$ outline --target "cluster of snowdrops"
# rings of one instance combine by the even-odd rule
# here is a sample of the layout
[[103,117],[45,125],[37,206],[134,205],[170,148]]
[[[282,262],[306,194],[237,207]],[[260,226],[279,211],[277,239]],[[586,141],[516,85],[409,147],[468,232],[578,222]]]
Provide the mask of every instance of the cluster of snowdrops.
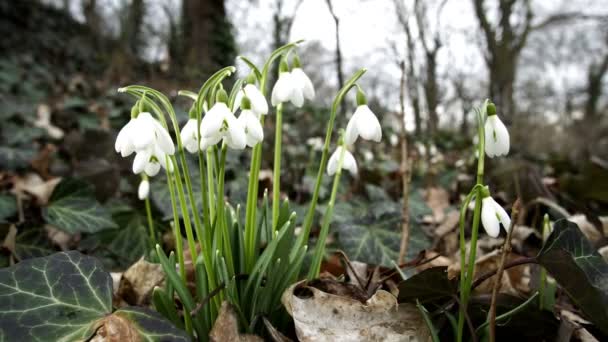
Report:
[[[222,301],[227,300],[237,308],[242,327],[255,332],[260,326],[259,316],[270,317],[280,310],[279,294],[300,278],[302,261],[306,252],[322,180],[325,175],[333,176],[331,195],[325,211],[307,275],[311,279],[318,277],[342,169],[357,175],[357,162],[349,150],[359,137],[380,143],[382,136],[380,121],[367,105],[365,94],[357,82],[366,70],[357,71],[337,93],[327,119],[327,129],[322,154],[311,201],[299,233],[295,233],[295,214],[289,208],[288,200],[280,198],[280,181],[283,107],[289,103],[298,108],[315,97],[313,84],[303,70],[296,49],[299,41],[276,49],[260,69],[246,57],[239,57],[251,70],[246,77],[233,81],[231,91],[224,90],[224,80],[235,73],[235,67],[223,68],[209,78],[197,93],[183,90],[178,93],[193,100],[188,121],[180,127],[171,104],[165,95],[151,88],[134,85],[118,89],[133,96],[137,100],[131,111],[131,118],[118,134],[114,149],[124,157],[134,155],[132,171],[142,177],[138,192],[139,198],[146,201],[151,240],[168,279],[169,288],[154,290],[154,305],[159,312],[198,339],[205,340],[218,313]],[[509,215],[492,198],[487,187],[483,185],[483,151],[490,157],[506,155],[509,149],[509,135],[491,103],[486,103],[478,112],[479,146],[477,183],[467,198],[465,205],[475,197],[476,205],[469,263],[465,265],[464,228],[461,223],[461,297],[461,302],[466,308],[472,275],[471,262],[475,256],[476,230],[481,220],[487,233],[494,237],[498,236],[501,223],[507,230],[511,225]],[[156,242],[156,231],[151,215],[149,200],[150,185],[148,178],[156,176],[161,168],[165,170],[173,211],[173,229],[176,241],[175,252],[167,256]],[[242,150],[251,147],[251,161],[245,212],[242,216],[240,205],[233,206],[224,199],[224,171],[227,149]],[[273,115],[275,140],[271,200],[265,195],[261,204],[258,197],[258,179],[264,134],[264,121],[266,115]],[[351,89],[356,89],[356,108],[345,129],[340,129],[333,154],[329,155],[338,107]],[[192,294],[187,285],[182,228],[194,263],[196,292]],[[192,185],[194,178],[186,160],[186,152],[198,158],[202,195],[195,194]],[[269,106],[267,96],[269,71],[275,62],[279,63],[277,82],[272,87]],[[174,292],[178,296],[184,309],[179,316],[174,301]],[[246,282],[238,278],[240,274],[248,274]],[[169,129],[173,129],[176,145]]]

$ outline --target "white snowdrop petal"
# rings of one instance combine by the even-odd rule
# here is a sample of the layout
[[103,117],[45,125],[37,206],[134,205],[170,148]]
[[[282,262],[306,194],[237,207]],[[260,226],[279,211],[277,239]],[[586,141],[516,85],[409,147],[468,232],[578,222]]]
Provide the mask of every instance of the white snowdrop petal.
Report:
[[500,223],[502,223],[504,229],[508,232],[510,228],[511,224],[511,220],[510,217],[504,209],[504,208],[494,201],[495,209],[496,212],[498,216]]
[[311,80],[310,79],[304,72],[301,68],[295,68],[292,70],[292,74],[296,76],[298,78],[299,86],[300,86],[303,93],[303,95],[306,99],[311,100],[314,98],[315,94],[314,87]]
[[205,115],[201,121],[201,125],[200,129],[202,137],[208,138],[216,134],[222,127],[223,122],[227,114],[232,114],[225,104],[220,102],[215,104],[207,114]]
[[486,120],[484,125],[485,135],[485,151],[488,156],[491,157],[499,156],[508,154],[510,144],[508,131],[506,127],[498,117],[497,115],[491,115]]
[[493,199],[491,197],[487,197],[482,200],[481,220],[485,230],[488,235],[495,238],[498,237],[500,228],[499,225],[499,221],[496,212]]
[[158,121],[154,120],[155,131],[158,145],[166,154],[173,155],[175,152],[175,147],[171,137],[169,133]]
[[149,177],[153,177],[159,173],[161,167],[159,162],[149,162],[145,167],[144,171]]
[[258,88],[251,84],[247,84],[244,88],[245,95],[247,95],[251,102],[252,109],[255,113],[265,115],[267,114],[269,109],[268,104],[264,96]]
[[133,163],[133,167],[132,169],[135,174],[138,174],[142,172],[149,161],[151,156],[151,152],[148,150],[140,150],[142,151],[138,151],[134,159]]
[[271,102],[273,106],[275,106],[283,102],[289,101],[293,91],[292,75],[288,72],[281,72],[279,77],[273,88],[271,96]]
[[148,180],[142,180],[139,185],[138,190],[138,198],[141,200],[143,200],[147,198],[149,194],[150,186],[150,184]]
[[367,105],[362,105],[358,107],[359,114],[356,121],[357,128],[362,138],[373,141],[380,142],[382,136],[381,127],[379,121],[373,112],[369,108]]
[[499,151],[500,155],[507,155],[509,151],[510,147],[510,139],[508,131],[506,127],[502,121],[495,115],[496,117],[495,128],[499,143]]
[[359,133],[358,131],[356,122],[357,120],[356,112],[354,113],[347,124],[344,137],[345,140],[344,140],[347,145],[353,145],[356,141],[358,137]]
[[241,123],[231,114],[226,116],[226,120],[228,124],[228,131],[226,137],[226,142],[230,148],[235,149],[243,149],[246,147],[247,137],[246,139],[245,129]]
[[304,96],[302,90],[298,88],[294,87],[290,96],[290,100],[292,104],[298,108],[302,108],[304,101]]
[[337,172],[340,153],[340,151],[341,147],[338,147],[333,153],[330,157],[330,158],[327,165],[327,172],[329,176],[333,175]]
[[347,150],[344,151],[343,165],[343,169],[345,169],[349,171],[353,176],[357,175],[358,171],[357,164],[355,159],[351,152]]

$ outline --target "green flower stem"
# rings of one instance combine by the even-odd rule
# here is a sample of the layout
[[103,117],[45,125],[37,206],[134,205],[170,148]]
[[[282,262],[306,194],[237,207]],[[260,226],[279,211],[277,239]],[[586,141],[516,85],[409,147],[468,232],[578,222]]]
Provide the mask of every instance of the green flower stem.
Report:
[[478,125],[478,136],[479,142],[477,151],[478,155],[477,175],[475,189],[475,206],[474,210],[468,262],[465,270],[463,258],[464,252],[464,223],[461,219],[460,231],[461,245],[461,271],[460,304],[459,312],[457,341],[461,342],[463,337],[465,318],[465,314],[467,309],[471,288],[471,284],[473,280],[476,256],[476,250],[480,220],[482,199],[481,193],[483,184],[485,149],[485,143],[484,120],[487,107],[488,99],[483,104],[481,111],[476,109]]
[[[246,271],[249,272],[252,270],[255,263],[256,248],[257,242],[256,220],[257,202],[259,182],[259,173],[261,160],[262,144],[258,142],[253,149],[249,177],[246,209],[245,232],[245,263]],[[261,116],[260,122],[263,128],[264,120],[264,116]]]
[[325,249],[325,245],[329,230],[329,226],[331,221],[341,174],[342,170],[342,166],[346,148],[344,147],[341,151],[338,163],[338,168],[334,176],[331,195],[330,196],[330,200],[323,218],[323,221],[320,233],[315,247],[314,254],[307,278],[310,280],[317,278],[319,274],[322,260],[324,256]]
[[[174,222],[173,226],[175,238],[175,247],[177,254],[179,268],[182,281],[186,284],[187,282],[185,270],[185,266],[183,248],[183,244],[179,221],[179,215],[177,207],[176,198],[173,182],[172,174],[167,171],[166,175],[167,179],[167,184],[169,189],[171,201]],[[171,160],[167,158],[167,163],[171,163]]]
[[225,165],[227,150],[227,145],[223,142],[221,150],[221,154],[219,163],[218,182],[217,205],[216,230],[221,235],[221,239],[217,241],[222,241],[222,246],[223,256],[226,262],[229,276],[233,276],[235,274],[232,250],[229,231],[229,227],[227,226],[225,210],[224,187]]
[[207,174],[209,206],[209,214],[210,222],[213,222],[215,217],[215,211],[214,202],[215,204],[214,168],[215,168],[213,158],[213,153],[211,148],[208,148],[206,152],[207,166]]
[[147,220],[149,233],[150,237],[150,241],[152,245],[152,249],[157,244],[156,235],[154,227],[154,224],[152,216],[151,207],[149,196],[145,198],[145,205]]
[[322,152],[321,162],[319,167],[312,197],[309,208],[304,220],[302,232],[299,236],[296,244],[294,250],[298,250],[302,246],[307,243],[313,221],[322,181],[329,156],[329,148],[333,131],[334,123],[338,107],[349,90],[355,85],[357,80],[366,72],[366,69],[360,69],[347,81],[342,89],[340,89],[333,102],[329,120],[328,123],[325,140]]
[[[256,230],[256,222],[257,204],[259,185],[259,174],[261,165],[262,143],[257,143],[253,149],[250,167],[248,189],[246,208],[245,235],[245,259],[246,271],[250,272],[253,268],[255,261],[257,233]],[[263,70],[260,72],[255,65],[246,58],[242,57],[239,58],[251,67],[260,83],[260,90],[263,95],[267,95],[267,85],[268,75],[271,65],[276,59],[289,52],[303,41],[298,41],[284,45],[273,52],[264,65]],[[260,119],[262,127],[264,126],[264,114]]]
[[281,102],[277,107],[276,115],[275,136],[274,158],[273,173],[273,188],[272,195],[273,193],[272,212],[272,226],[274,230],[279,230],[278,223],[280,208],[280,184],[281,162],[282,128],[282,117],[283,105]]

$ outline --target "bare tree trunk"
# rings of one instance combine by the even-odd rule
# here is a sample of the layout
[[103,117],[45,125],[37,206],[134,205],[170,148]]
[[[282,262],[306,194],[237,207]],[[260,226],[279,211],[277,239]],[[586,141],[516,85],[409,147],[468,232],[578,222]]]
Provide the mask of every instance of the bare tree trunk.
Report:
[[188,68],[195,77],[205,76],[219,68],[232,63],[236,53],[236,47],[232,36],[230,24],[226,16],[224,0],[183,0],[181,18],[181,37],[179,47],[180,55],[172,59],[178,69]]
[[[437,132],[439,120],[437,113],[437,109],[440,99],[437,78],[437,55],[442,45],[438,28],[432,40],[433,42],[432,47],[427,41],[427,31],[429,27],[426,19],[427,15],[427,9],[423,2],[416,0],[415,5],[415,15],[421,42],[425,53],[425,64],[426,76],[423,80],[424,91],[428,114],[428,119],[427,126],[429,138],[433,140]],[[437,16],[438,18],[445,2],[445,1],[439,7]]]
[[413,37],[409,25],[409,16],[406,10],[403,6],[400,0],[394,0],[395,8],[397,12],[397,17],[405,33],[407,51],[406,58],[407,62],[406,75],[406,81],[407,89],[411,102],[413,114],[414,114],[415,132],[415,137],[421,137],[422,133],[422,123],[420,99],[418,89],[418,77],[416,73],[416,64],[414,51],[415,47]]
[[126,51],[132,56],[137,56],[144,44],[144,39],[142,36],[143,20],[145,13],[145,9],[143,0],[133,0],[128,8],[128,13],[125,21],[123,24],[121,37],[123,48]]
[[[275,11],[273,15],[273,39],[272,50],[275,50],[288,43],[291,31],[296,14],[303,0],[298,0],[291,15],[283,15],[283,0],[275,0]],[[270,80],[269,84],[274,84],[278,76],[278,62],[273,64],[270,75]]]
[[598,108],[597,108],[599,100],[602,94],[602,87],[603,79],[608,70],[608,55],[607,53],[599,64],[594,64],[589,67],[587,86],[587,98],[585,106],[585,116],[587,120],[592,120],[597,117],[598,112]]
[[[543,29],[556,24],[563,24],[573,20],[582,19],[603,19],[602,15],[590,15],[577,12],[559,13],[548,16],[536,25],[532,25],[533,14],[531,6],[531,0],[500,0],[498,8],[499,14],[499,22],[493,26],[488,19],[484,5],[486,0],[472,0],[478,22],[485,38],[486,45],[484,55],[489,71],[489,93],[492,100],[497,106],[502,116],[509,122],[518,112],[513,97],[517,71],[518,60],[531,32],[535,30]],[[523,15],[513,10],[518,7],[523,8]]]
[[99,36],[101,35],[101,19],[98,12],[97,5],[97,0],[84,0],[82,3],[83,8],[83,12],[87,25],[90,29],[93,34],[95,40],[94,45],[101,49]]
[[[335,24],[335,29],[336,51],[336,55],[335,60],[337,72],[338,85],[338,89],[341,89],[344,85],[343,61],[342,56],[340,41],[340,32],[339,19],[336,14],[333,8],[331,0],[326,0],[327,5],[332,16]],[[344,112],[345,106],[340,107],[341,112]]]

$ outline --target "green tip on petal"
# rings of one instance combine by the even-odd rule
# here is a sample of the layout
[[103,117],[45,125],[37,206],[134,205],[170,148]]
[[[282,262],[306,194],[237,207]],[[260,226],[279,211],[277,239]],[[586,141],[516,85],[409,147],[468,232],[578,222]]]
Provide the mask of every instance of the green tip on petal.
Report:
[[481,189],[481,198],[483,199],[489,197],[490,197],[490,193],[489,188],[488,186],[483,186]]
[[279,73],[284,72],[288,72],[289,70],[289,66],[286,58],[282,58],[279,67]]
[[227,103],[228,101],[228,96],[225,90],[223,89],[219,89],[216,95],[216,102],[220,102]]
[[251,108],[251,103],[250,99],[246,96],[243,96],[241,100],[241,102],[240,106],[242,110],[250,110]]
[[140,107],[139,103],[140,101],[138,100],[131,109],[131,118],[135,118],[139,115],[140,111]]
[[191,119],[195,119],[197,118],[195,105],[194,105],[190,108],[189,113],[189,118]]
[[292,64],[294,68],[300,68],[301,66],[301,62],[299,56],[296,54],[295,54],[292,61]]
[[487,116],[496,115],[496,107],[494,103],[490,102],[487,105]]
[[357,92],[356,96],[357,106],[364,105],[368,104],[367,103],[367,99],[365,95],[365,94],[360,87],[357,87]]
[[255,85],[257,81],[257,79],[255,75],[255,73],[251,72],[247,77],[245,81],[246,84],[250,84]]

